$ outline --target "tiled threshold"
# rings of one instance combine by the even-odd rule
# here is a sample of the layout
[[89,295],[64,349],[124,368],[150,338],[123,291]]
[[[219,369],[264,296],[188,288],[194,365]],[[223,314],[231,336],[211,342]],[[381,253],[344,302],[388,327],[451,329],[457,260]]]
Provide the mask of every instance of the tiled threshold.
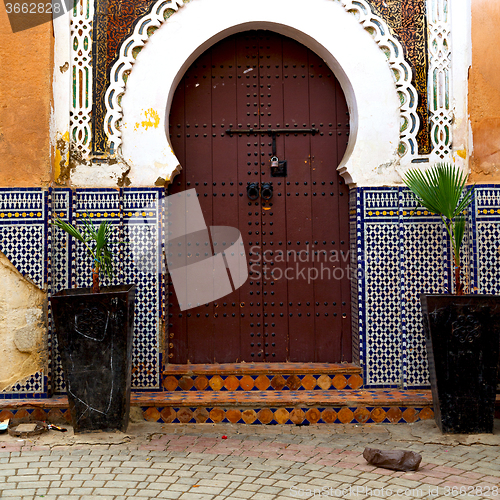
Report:
[[[166,423],[216,423],[223,422],[257,424],[289,424],[304,425],[320,423],[351,423],[355,424],[376,423],[409,423],[425,419],[433,418],[431,391],[419,390],[383,390],[308,391],[304,390],[292,391],[190,391],[136,392],[131,395],[131,406],[140,407],[145,420]],[[47,399],[24,399],[0,401],[0,420],[7,418],[27,418],[57,422],[70,422],[67,396],[55,396]]]

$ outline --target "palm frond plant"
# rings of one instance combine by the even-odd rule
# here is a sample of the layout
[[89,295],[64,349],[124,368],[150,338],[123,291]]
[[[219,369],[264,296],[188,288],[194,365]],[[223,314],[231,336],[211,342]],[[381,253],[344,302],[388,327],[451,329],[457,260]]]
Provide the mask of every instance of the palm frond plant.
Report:
[[467,177],[457,166],[447,163],[438,163],[426,171],[415,169],[409,170],[403,180],[414,196],[418,204],[430,212],[440,216],[449,237],[453,253],[455,290],[456,295],[463,295],[464,289],[461,278],[460,250],[465,231],[466,219],[463,213],[473,201],[473,188],[464,191]]
[[83,227],[81,231],[71,224],[64,221],[57,217],[52,224],[57,227],[63,230],[71,236],[83,243],[88,253],[92,259],[92,293],[99,293],[100,289],[100,278],[101,274],[105,274],[111,280],[113,276],[113,258],[110,250],[109,245],[113,230],[113,228],[110,222],[102,221],[97,229],[87,213],[82,219]]

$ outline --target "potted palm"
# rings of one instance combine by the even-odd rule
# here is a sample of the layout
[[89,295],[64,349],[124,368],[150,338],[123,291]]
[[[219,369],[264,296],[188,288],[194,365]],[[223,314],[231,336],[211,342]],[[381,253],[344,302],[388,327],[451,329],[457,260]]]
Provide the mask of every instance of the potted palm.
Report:
[[466,294],[461,278],[460,251],[464,236],[466,224],[465,212],[473,201],[473,188],[465,190],[466,176],[456,165],[439,163],[425,171],[410,169],[403,180],[413,194],[418,204],[441,218],[448,236],[452,255],[452,275],[454,279],[454,289],[445,294],[424,294],[420,295],[435,417],[438,426],[443,433],[493,433],[499,342],[500,314],[500,297],[489,295]]
[[82,244],[92,259],[92,287],[62,290],[51,297],[52,311],[65,380],[74,433],[98,430],[126,430],[129,417],[135,285],[100,287],[100,278],[105,275],[111,280],[113,276],[113,257],[109,246],[113,228],[109,222],[102,222],[97,229],[87,214],[82,220],[81,231],[76,227],[59,219],[53,222],[54,226],[66,232]]

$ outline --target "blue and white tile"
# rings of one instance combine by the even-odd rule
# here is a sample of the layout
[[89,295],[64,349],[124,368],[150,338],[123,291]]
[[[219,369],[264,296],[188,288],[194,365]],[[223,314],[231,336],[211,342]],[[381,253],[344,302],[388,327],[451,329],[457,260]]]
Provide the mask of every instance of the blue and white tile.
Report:
[[[47,192],[38,188],[1,188],[0,193],[0,249],[18,270],[22,274],[31,280],[41,289],[47,288]],[[47,374],[45,369],[42,369],[17,383],[7,391],[0,392],[0,398],[29,396],[36,397],[47,393]]]

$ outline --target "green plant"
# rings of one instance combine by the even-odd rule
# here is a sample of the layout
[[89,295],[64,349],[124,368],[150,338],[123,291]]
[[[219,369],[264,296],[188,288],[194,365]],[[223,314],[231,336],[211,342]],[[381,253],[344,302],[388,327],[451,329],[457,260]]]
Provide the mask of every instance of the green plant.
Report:
[[473,188],[464,191],[467,176],[455,165],[444,163],[438,163],[425,171],[414,169],[409,170],[403,180],[413,194],[420,206],[441,217],[449,237],[453,253],[454,265],[455,293],[461,296],[464,292],[460,274],[460,249],[464,236],[466,220],[463,213],[471,203],[473,198]]
[[105,273],[110,280],[113,276],[113,263],[112,254],[109,248],[109,244],[113,229],[110,222],[101,222],[97,230],[89,216],[86,214],[82,219],[83,225],[83,231],[80,231],[71,224],[65,222],[59,218],[55,219],[52,224],[68,233],[68,234],[84,244],[88,254],[93,258],[92,279],[93,277],[92,293],[99,293],[100,274]]

